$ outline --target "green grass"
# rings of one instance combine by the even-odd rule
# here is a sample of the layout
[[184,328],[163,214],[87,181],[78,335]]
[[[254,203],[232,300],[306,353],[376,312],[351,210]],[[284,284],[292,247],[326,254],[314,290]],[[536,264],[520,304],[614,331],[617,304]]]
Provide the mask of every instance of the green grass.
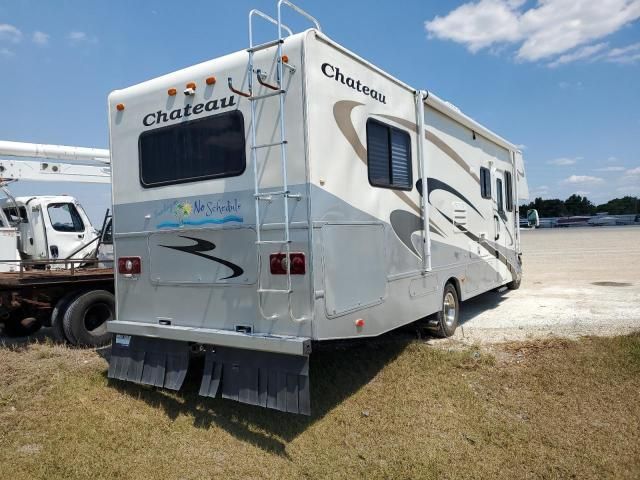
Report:
[[0,479],[106,478],[174,479],[243,478],[639,478],[640,472],[640,334],[614,338],[586,338],[579,341],[553,340],[494,346],[492,354],[479,348],[443,349],[396,334],[371,343],[323,348],[313,353],[311,369],[313,417],[308,418],[198,396],[198,365],[191,372],[181,392],[177,393],[106,380],[106,361],[96,352],[40,343],[0,348]]

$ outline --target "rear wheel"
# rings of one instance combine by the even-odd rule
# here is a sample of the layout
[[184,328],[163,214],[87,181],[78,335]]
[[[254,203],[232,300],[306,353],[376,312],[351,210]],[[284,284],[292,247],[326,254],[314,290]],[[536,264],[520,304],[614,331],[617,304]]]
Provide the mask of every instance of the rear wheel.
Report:
[[444,289],[442,303],[442,310],[436,313],[436,318],[437,324],[434,330],[435,335],[442,338],[449,337],[453,335],[458,325],[460,306],[457,291],[451,283],[447,283]]
[[517,277],[506,285],[510,290],[516,290],[520,288],[522,278],[521,276],[517,276]]
[[107,327],[106,323],[115,317],[115,302],[113,294],[104,290],[92,290],[80,295],[71,302],[64,315],[63,324],[65,333],[70,332],[74,339],[76,344],[82,346],[101,346],[107,344],[111,339],[111,334],[107,332]]
[[68,342],[72,344],[76,344],[75,338],[71,339],[66,336],[64,325],[64,316],[69,305],[79,294],[78,291],[69,293],[58,300],[51,314],[51,325],[54,338],[60,342]]

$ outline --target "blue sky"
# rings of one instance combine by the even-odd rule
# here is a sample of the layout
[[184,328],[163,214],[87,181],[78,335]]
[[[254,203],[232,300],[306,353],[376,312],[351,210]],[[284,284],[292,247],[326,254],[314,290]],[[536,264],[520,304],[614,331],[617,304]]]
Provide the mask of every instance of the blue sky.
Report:
[[[640,20],[640,0],[485,0],[470,2],[436,1],[373,2],[367,1],[316,2],[300,0],[299,4],[317,17],[327,35],[413,86],[429,89],[509,140],[523,146],[532,194],[548,198],[580,192],[598,202],[626,194],[640,195]],[[106,100],[110,90],[125,87],[247,46],[247,13],[252,7],[273,13],[276,2],[269,0],[199,1],[179,2],[0,0],[0,139],[99,147],[108,147]],[[79,197],[97,224],[110,201],[107,186],[65,184],[24,183],[12,187],[14,194],[68,193]],[[271,33],[265,29],[258,32],[266,40]],[[292,21],[293,26],[304,28],[304,23]]]

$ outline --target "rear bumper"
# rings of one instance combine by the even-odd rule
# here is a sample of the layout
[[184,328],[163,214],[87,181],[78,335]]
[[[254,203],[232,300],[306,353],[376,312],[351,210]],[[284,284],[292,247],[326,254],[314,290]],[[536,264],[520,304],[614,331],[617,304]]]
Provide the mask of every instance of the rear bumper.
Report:
[[107,322],[107,328],[110,333],[189,342],[248,350],[296,355],[309,355],[311,351],[311,338],[303,337],[256,334],[249,334],[225,330],[176,326],[118,320]]

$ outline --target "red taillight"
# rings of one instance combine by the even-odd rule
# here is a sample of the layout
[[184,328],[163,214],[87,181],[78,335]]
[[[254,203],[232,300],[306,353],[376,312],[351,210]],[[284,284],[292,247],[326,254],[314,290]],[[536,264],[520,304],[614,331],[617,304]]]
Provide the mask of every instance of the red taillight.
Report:
[[118,272],[125,275],[140,274],[141,272],[141,257],[120,257],[118,260]]
[[[282,253],[270,254],[270,273],[276,275],[282,275],[287,273],[287,263],[286,254]],[[290,265],[290,273],[293,275],[304,275],[306,272],[306,265],[304,253],[289,253]]]

